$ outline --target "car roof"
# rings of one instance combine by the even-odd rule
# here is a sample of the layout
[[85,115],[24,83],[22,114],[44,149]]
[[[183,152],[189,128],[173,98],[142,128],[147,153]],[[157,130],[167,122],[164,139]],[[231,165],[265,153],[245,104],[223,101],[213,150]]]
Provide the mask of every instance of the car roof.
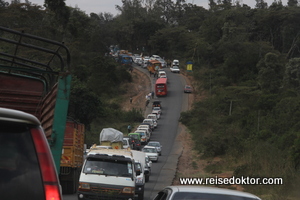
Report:
[[146,145],[146,146],[143,147],[145,148],[155,148],[156,150],[156,147]]
[[14,122],[24,123],[36,125],[40,125],[40,123],[38,119],[34,116],[28,113],[24,113],[26,112],[10,109],[4,108],[0,108],[0,114],[1,112],[0,119],[1,120],[2,120]]
[[201,193],[218,194],[222,194],[239,196],[244,197],[250,197],[259,199],[260,198],[252,194],[235,190],[220,188],[214,187],[196,186],[188,186],[176,185],[174,186],[169,186],[165,187],[168,188],[176,192],[197,192]]
[[147,143],[159,143],[161,142],[155,141],[150,141]]

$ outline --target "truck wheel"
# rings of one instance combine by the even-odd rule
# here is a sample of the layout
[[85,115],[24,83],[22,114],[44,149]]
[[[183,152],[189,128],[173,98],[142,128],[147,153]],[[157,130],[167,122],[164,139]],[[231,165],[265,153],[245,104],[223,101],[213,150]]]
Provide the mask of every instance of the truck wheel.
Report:
[[149,182],[149,180],[150,176],[148,175],[146,175],[145,178],[145,182]]
[[138,200],[143,200],[144,198],[144,190],[143,192],[138,194]]

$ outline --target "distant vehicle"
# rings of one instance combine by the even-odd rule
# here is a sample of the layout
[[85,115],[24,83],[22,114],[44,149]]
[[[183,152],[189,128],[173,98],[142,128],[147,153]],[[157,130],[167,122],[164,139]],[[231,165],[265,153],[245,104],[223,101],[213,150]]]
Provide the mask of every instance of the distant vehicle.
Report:
[[152,113],[156,112],[160,114],[161,116],[162,114],[162,112],[160,107],[153,107],[152,112]]
[[161,78],[163,76],[167,77],[167,75],[165,71],[158,71],[158,78]]
[[126,54],[119,54],[118,57],[118,62],[123,65],[129,65],[131,66],[133,62],[133,61],[132,57]]
[[146,154],[145,159],[146,163],[145,168],[145,174],[146,174],[145,178],[145,182],[148,182],[149,180],[149,178],[151,174],[151,170],[152,162]]
[[153,120],[154,126],[154,128],[157,128],[158,125],[157,116],[156,114],[148,114],[146,119],[150,119]]
[[158,160],[159,155],[156,148],[152,146],[143,146],[145,147],[141,150],[147,155],[151,161],[155,162],[159,161]]
[[174,61],[173,59],[172,66],[179,66],[179,60],[175,59]]
[[162,144],[161,146],[160,142],[156,141],[151,141],[149,142],[148,142],[147,146],[151,146],[156,147],[157,151],[161,157],[162,151]]
[[136,139],[140,141],[141,143],[141,137],[139,133],[130,133],[129,132],[128,137]]
[[147,68],[149,72],[154,73],[160,69],[162,68],[161,62],[160,62],[157,60],[149,60],[147,63]]
[[158,107],[162,108],[162,104],[160,100],[154,100],[152,104],[152,107]]
[[149,58],[152,59],[158,60],[156,59],[163,59],[158,55],[153,55]]
[[155,90],[156,96],[166,96],[168,92],[167,85],[167,79],[165,78],[158,78],[156,81],[155,86]]
[[133,146],[133,150],[141,150],[142,148],[141,141],[132,137],[128,137],[130,138],[130,142],[131,142]]
[[0,160],[0,171],[1,199],[9,199],[18,200],[29,199],[42,200],[53,199],[62,200],[61,189],[56,169],[46,136],[39,120],[34,115],[19,111],[10,109],[0,108]]
[[180,73],[180,68],[178,66],[174,66],[170,68],[170,71],[174,73]]
[[149,123],[151,127],[151,128],[153,131],[155,127],[156,129],[155,124],[153,119],[147,119],[147,118],[143,120],[143,123]]
[[159,118],[160,120],[160,113],[156,112],[158,111],[153,111],[153,109],[151,114],[155,114],[158,120]]
[[135,56],[134,62],[140,66],[142,65],[143,61],[142,56],[141,58],[138,54],[138,56]]
[[140,135],[141,141],[140,139],[141,144],[147,144],[150,139],[150,134],[148,130],[148,128],[139,128],[133,133],[136,133]]
[[181,186],[183,185],[178,186],[174,185],[176,186],[168,186],[163,189],[155,196],[153,200],[184,200],[182,199],[197,200],[201,199],[210,200],[261,200],[260,198],[252,194],[244,192],[233,190],[221,188],[212,187],[198,186]]
[[153,113],[147,115],[148,120],[149,119],[152,119],[157,120],[157,115],[155,114],[151,114]]
[[133,149],[134,147],[133,148],[133,143],[131,142],[131,138],[127,137],[123,137],[123,148],[126,149],[128,148]]
[[165,60],[161,58],[156,59],[160,62],[161,62],[162,67],[165,68],[167,64]]
[[192,87],[189,85],[185,85],[184,89],[184,93],[192,93]]

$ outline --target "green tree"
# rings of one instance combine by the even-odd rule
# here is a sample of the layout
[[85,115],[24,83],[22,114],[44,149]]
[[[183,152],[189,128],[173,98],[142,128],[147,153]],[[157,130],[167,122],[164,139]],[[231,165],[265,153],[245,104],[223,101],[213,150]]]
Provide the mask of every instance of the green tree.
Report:
[[258,84],[263,91],[267,93],[277,93],[282,84],[283,74],[283,67],[280,63],[280,61],[277,54],[272,53],[267,53],[263,59],[257,64],[258,70],[259,68],[258,79]]
[[285,69],[284,80],[284,84],[285,88],[291,88],[295,89],[298,93],[299,95],[300,91],[300,58],[291,58],[287,64],[286,63]]

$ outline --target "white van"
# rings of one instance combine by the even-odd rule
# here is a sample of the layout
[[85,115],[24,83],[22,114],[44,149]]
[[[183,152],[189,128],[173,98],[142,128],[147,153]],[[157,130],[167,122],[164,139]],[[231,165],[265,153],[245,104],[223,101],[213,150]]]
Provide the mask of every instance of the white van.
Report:
[[[141,175],[137,176],[136,183],[136,189],[135,193],[138,195],[138,199],[143,199],[144,197],[144,188],[146,180],[146,176],[148,176],[150,175],[148,170],[146,170],[147,166],[146,165],[146,155],[144,152],[132,150],[133,157],[135,161],[136,171],[139,170]],[[149,176],[147,179],[149,180]]]
[[135,167],[135,163],[132,152],[130,150],[104,149],[94,148],[96,149],[91,148],[86,158],[80,175],[78,193],[78,199],[112,199],[116,198],[121,199],[130,198],[134,199],[135,193],[135,187],[136,177],[140,175],[138,171],[136,173]]

